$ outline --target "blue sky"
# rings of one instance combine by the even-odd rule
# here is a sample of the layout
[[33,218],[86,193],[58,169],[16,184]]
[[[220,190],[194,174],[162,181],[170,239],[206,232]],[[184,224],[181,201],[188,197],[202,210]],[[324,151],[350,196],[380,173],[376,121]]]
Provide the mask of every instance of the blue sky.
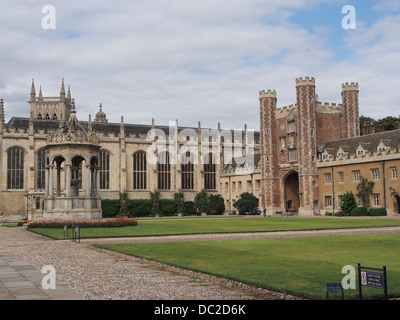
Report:
[[[7,122],[12,116],[29,116],[28,100],[31,82],[34,77],[37,90],[41,85],[44,96],[55,96],[59,93],[62,77],[69,86],[77,105],[78,119],[87,120],[89,113],[93,118],[101,102],[110,122],[119,122],[123,114],[126,123],[150,124],[153,117],[156,123],[165,125],[177,119],[180,125],[196,127],[199,120],[204,127],[216,127],[219,121],[224,128],[252,128],[259,131],[259,91],[272,89],[278,92],[278,108],[295,103],[295,78],[314,75],[320,102],[341,103],[341,85],[345,82],[358,82],[360,86],[360,114],[377,118],[400,115],[400,0],[189,0],[108,1],[104,0],[71,1],[17,0],[0,2],[0,9],[3,14],[0,24],[1,47],[0,52],[0,66],[3,74],[0,80],[0,98],[4,98]],[[356,8],[357,30],[343,30],[341,23],[343,18],[342,9],[346,5],[352,5]],[[42,26],[44,15],[41,11],[45,5],[52,5],[56,13],[56,29],[44,30]]]

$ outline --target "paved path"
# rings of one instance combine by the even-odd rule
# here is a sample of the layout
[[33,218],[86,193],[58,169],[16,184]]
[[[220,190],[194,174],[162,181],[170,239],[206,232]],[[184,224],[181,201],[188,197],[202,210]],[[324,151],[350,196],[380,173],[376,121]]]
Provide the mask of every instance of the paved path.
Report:
[[[83,239],[79,245],[69,240],[61,241],[54,241],[27,231],[23,228],[12,228],[0,227],[0,300],[13,299],[29,300],[44,299],[51,300],[76,299],[136,299],[140,300],[153,299],[157,300],[218,299],[238,300],[243,299],[298,299],[295,297],[245,285],[239,283],[165,265],[94,248],[90,245],[94,243],[139,242],[209,241],[240,239],[283,238],[346,235],[386,233],[400,233],[400,227],[345,229],[336,230],[245,233],[190,235],[154,237],[99,239]],[[54,265],[57,271],[57,280],[56,289],[43,289],[41,284],[44,276],[39,268],[46,264]]]
[[2,246],[0,249],[0,300],[81,300],[83,298],[73,290],[62,284],[56,282],[55,290],[50,288],[46,289],[42,288],[42,281],[46,274],[42,274],[40,270],[31,264],[24,261],[19,257]]

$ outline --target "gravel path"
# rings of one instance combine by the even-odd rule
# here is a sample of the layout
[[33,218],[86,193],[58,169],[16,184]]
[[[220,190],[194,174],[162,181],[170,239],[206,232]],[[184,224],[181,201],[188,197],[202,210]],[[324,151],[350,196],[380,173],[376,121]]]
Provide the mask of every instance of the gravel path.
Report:
[[105,300],[240,300],[296,300],[296,297],[246,285],[240,283],[137,258],[124,255],[92,247],[93,242],[131,242],[168,241],[203,241],[216,240],[274,238],[281,237],[327,236],[349,234],[384,233],[400,233],[400,227],[360,229],[319,231],[284,232],[241,234],[197,235],[185,236],[153,237],[114,239],[83,240],[79,243],[75,243],[69,240],[61,241],[54,241],[28,231],[24,227],[16,228],[1,227],[0,238],[0,245],[20,256],[23,260],[28,262],[40,269],[45,265],[53,265],[56,270],[57,280],[73,289],[86,299]]

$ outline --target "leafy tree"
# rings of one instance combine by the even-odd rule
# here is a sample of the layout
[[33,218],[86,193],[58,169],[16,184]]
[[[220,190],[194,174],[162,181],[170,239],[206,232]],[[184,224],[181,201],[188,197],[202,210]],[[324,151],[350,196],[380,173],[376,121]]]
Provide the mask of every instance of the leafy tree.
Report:
[[381,132],[395,130],[398,128],[397,121],[398,119],[392,116],[388,116],[384,118],[377,121],[376,124],[376,132]]
[[208,198],[208,213],[213,214],[222,214],[225,210],[225,206],[223,197],[220,194],[214,195],[211,194]]
[[370,206],[370,196],[371,196],[374,185],[374,182],[369,180],[365,178],[361,178],[361,180],[357,187],[358,194],[357,194],[360,198],[361,202],[363,206],[364,207],[368,209]]
[[360,131],[361,135],[363,135],[363,131],[364,125],[365,123],[370,122],[374,123],[374,127],[376,124],[376,120],[372,119],[374,118],[368,117],[362,115],[359,117]]
[[354,195],[351,191],[343,194],[341,198],[340,205],[342,215],[349,216],[350,216],[352,210],[357,207],[357,203]]
[[198,208],[201,214],[207,212],[208,204],[208,198],[207,193],[203,190],[196,195],[194,200],[195,202],[196,208]]
[[239,200],[234,203],[233,206],[238,209],[239,213],[240,214],[244,214],[253,210],[257,207],[258,207],[259,199],[252,194],[247,192],[246,193],[242,193]]

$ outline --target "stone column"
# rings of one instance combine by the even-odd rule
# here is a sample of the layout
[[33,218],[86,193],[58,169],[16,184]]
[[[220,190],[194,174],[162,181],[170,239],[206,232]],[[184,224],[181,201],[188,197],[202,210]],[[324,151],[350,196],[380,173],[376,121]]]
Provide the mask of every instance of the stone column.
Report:
[[70,164],[66,164],[66,197],[71,197],[71,166]]
[[48,196],[51,197],[53,196],[53,192],[54,192],[53,188],[54,178],[53,173],[54,165],[50,165],[49,168],[49,182],[48,186],[49,184]]

